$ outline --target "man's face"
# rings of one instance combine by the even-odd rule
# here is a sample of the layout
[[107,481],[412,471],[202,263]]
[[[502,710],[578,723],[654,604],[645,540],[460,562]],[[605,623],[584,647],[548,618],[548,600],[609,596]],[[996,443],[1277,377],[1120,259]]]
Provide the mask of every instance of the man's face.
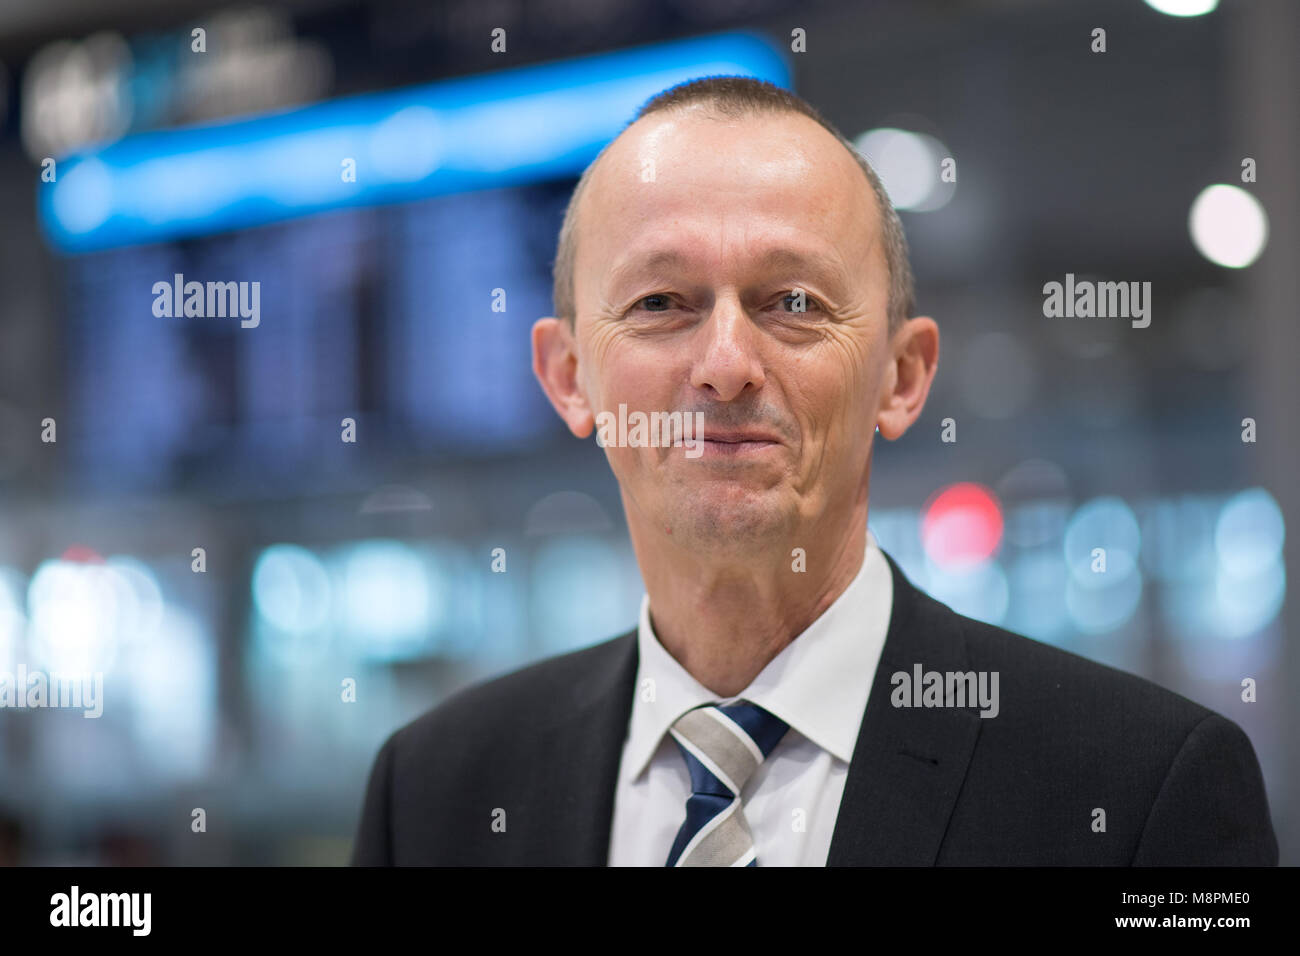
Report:
[[[577,379],[592,416],[603,411],[704,413],[704,452],[692,458],[685,447],[606,447],[633,526],[659,529],[694,550],[741,553],[749,545],[795,535],[813,521],[836,520],[865,498],[873,432],[888,388],[887,270],[874,196],[859,166],[835,138],[806,116],[781,114],[726,120],[694,108],[645,117],[623,134],[592,173],[580,212],[575,272]],[[796,289],[804,292],[806,311],[797,311]],[[790,548],[813,544],[789,539]]]

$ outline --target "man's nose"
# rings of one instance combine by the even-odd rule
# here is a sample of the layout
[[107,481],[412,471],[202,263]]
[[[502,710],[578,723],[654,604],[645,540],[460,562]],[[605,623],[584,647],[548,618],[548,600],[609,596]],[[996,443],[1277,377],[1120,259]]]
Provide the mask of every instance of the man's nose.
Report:
[[750,385],[756,390],[762,387],[765,378],[759,352],[759,332],[742,305],[734,296],[718,297],[708,318],[698,332],[699,338],[691,344],[698,349],[699,356],[693,367],[691,382],[694,387],[711,392],[718,400],[727,401],[739,395]]

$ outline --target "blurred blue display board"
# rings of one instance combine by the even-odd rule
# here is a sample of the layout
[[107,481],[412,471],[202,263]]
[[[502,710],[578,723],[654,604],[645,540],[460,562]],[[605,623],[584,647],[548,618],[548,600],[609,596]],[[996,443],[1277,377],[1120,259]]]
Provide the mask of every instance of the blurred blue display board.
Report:
[[789,87],[790,72],[780,52],[762,37],[740,33],[702,37],[449,81],[399,91],[359,95],[271,115],[131,136],[102,148],[60,159],[57,181],[40,187],[38,201],[43,228],[55,248],[74,253],[244,228],[336,208],[403,202],[464,191],[512,186],[574,177],[623,127],[643,102],[669,86],[704,75],[750,75]]

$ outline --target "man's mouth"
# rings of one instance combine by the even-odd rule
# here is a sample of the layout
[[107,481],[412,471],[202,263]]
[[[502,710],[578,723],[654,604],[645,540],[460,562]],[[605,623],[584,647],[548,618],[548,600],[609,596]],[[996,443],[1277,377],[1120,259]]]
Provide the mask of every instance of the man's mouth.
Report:
[[722,433],[709,431],[699,441],[706,455],[734,457],[760,453],[766,449],[776,447],[781,443],[769,435],[757,433]]
[[728,432],[713,430],[707,430],[701,435],[701,440],[723,444],[738,444],[742,443],[765,444],[774,444],[779,443],[777,438],[771,434],[758,432]]

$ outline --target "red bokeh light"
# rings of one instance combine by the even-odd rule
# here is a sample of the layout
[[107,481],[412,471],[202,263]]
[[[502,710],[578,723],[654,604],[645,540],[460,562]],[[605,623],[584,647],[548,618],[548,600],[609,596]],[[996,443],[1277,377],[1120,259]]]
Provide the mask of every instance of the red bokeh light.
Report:
[[967,482],[953,485],[939,491],[924,507],[921,532],[923,546],[929,558],[937,564],[948,567],[979,563],[993,556],[1000,546],[1003,532],[1003,515],[1000,503],[989,489],[979,484]]
[[105,564],[104,558],[91,548],[83,545],[70,545],[61,556],[61,560],[72,562],[91,564]]

